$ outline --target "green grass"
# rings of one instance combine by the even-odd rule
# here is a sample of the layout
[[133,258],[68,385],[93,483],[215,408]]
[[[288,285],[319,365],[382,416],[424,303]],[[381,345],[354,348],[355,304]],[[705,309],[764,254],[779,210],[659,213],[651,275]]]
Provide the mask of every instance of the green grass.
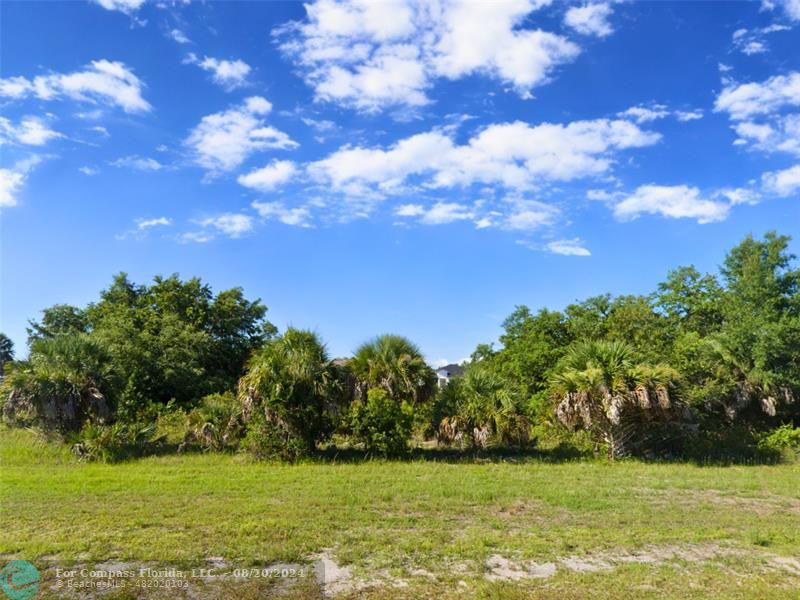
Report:
[[[374,584],[342,592],[353,597],[528,598],[800,598],[800,562],[776,567],[782,557],[800,560],[800,465],[705,467],[682,464],[577,462],[547,463],[537,461],[493,462],[380,461],[353,463],[258,464],[241,456],[198,454],[154,457],[118,464],[77,464],[63,447],[42,442],[29,431],[5,430],[0,435],[0,555],[31,560],[45,571],[45,582],[52,582],[52,565],[95,564],[110,560],[202,567],[208,557],[223,557],[234,567],[288,562],[309,563],[312,555],[326,549],[339,565],[351,568],[353,578]],[[554,577],[516,581],[488,581],[486,560],[495,553],[518,564],[555,562],[559,566]],[[675,547],[712,549],[696,560],[679,556],[647,563],[613,562],[626,552],[658,552]],[[258,597],[267,594],[274,582],[229,582],[212,597]],[[578,572],[560,566],[564,557],[580,557],[591,562],[612,557],[610,571]],[[300,585],[287,590],[290,597],[317,597],[317,587]]]

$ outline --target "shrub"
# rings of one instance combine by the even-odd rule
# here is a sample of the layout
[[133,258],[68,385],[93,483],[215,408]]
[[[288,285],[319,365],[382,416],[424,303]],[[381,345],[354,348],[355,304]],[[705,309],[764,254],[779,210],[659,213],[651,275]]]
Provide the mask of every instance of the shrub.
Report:
[[205,397],[199,406],[191,411],[188,415],[188,430],[185,441],[189,445],[196,445],[206,450],[218,451],[235,449],[244,435],[244,426],[242,406],[235,396],[230,391],[220,394],[212,394]]
[[352,432],[355,440],[363,444],[367,450],[385,455],[396,455],[408,451],[408,440],[411,433],[413,422],[413,411],[409,404],[405,402],[399,403],[391,399],[383,389],[374,388],[369,391],[365,402],[360,400],[354,402],[350,415]]
[[275,460],[294,461],[308,453],[308,447],[304,441],[287,429],[280,427],[269,421],[262,412],[255,412],[247,423],[247,431],[241,445],[243,449],[259,460]]
[[80,460],[108,462],[113,462],[142,455],[158,441],[154,439],[156,428],[155,424],[129,423],[117,422],[112,425],[102,425],[88,422],[81,430],[72,448],[73,453],[77,455]]
[[782,458],[790,460],[796,460],[800,455],[800,428],[795,428],[791,425],[787,424],[773,430],[767,434],[760,436],[757,442],[757,448],[762,452],[773,455],[777,458]]

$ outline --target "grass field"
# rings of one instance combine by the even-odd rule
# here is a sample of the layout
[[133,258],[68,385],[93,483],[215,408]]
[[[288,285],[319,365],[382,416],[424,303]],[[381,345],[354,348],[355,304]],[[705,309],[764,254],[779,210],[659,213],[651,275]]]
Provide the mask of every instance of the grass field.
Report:
[[[387,598],[800,598],[800,466],[794,465],[709,467],[679,464],[513,461],[498,462],[380,461],[354,463],[258,464],[236,455],[186,455],[155,457],[119,464],[77,464],[63,447],[41,442],[32,432],[3,430],[0,434],[1,485],[0,550],[3,559],[30,559],[43,573],[41,597],[90,597],[88,589],[70,589],[55,569],[70,566],[97,570],[216,567],[214,577],[192,579],[189,589],[117,588],[104,592],[103,597],[147,597],[256,598],[275,593],[291,598],[340,597]],[[259,577],[237,571],[245,567],[266,567],[289,562],[309,576],[293,578]]]

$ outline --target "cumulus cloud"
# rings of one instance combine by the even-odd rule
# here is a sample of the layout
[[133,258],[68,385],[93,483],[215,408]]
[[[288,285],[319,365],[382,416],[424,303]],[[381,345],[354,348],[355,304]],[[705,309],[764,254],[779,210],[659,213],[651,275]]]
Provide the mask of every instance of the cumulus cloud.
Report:
[[792,72],[785,75],[774,76],[761,83],[738,84],[731,82],[718,97],[715,104],[715,110],[719,112],[727,112],[733,122],[733,128],[738,136],[734,144],[765,152],[784,152],[800,156],[800,112],[795,112],[800,106],[800,72]]
[[205,229],[199,232],[189,232],[181,237],[187,241],[201,242],[210,241],[217,234],[221,234],[231,238],[238,238],[253,229],[253,217],[242,213],[225,213],[196,221],[194,222]]
[[476,184],[498,184],[514,190],[526,190],[550,181],[567,181],[583,177],[600,175],[610,170],[616,153],[622,150],[653,145],[660,140],[659,134],[645,131],[629,121],[600,119],[562,124],[545,123],[535,126],[520,122],[490,125],[471,138],[466,144],[458,145],[441,130],[414,135],[399,141],[389,148],[344,147],[325,158],[309,165],[308,172],[313,179],[349,194],[372,194],[378,198],[404,190],[408,182],[416,182],[428,189],[447,188]]
[[63,137],[62,134],[51,129],[47,125],[43,120],[37,117],[28,116],[23,118],[18,125],[14,125],[9,119],[0,116],[0,146],[4,143],[15,143],[36,146],[42,146],[51,140],[56,138]]
[[112,166],[126,168],[142,171],[157,171],[163,169],[164,165],[152,158],[139,156],[135,155],[131,155],[114,160],[109,163]]
[[251,67],[246,63],[239,59],[233,60],[222,60],[207,56],[200,60],[195,54],[190,53],[184,61],[186,64],[193,64],[206,71],[210,72],[212,81],[229,91],[246,85],[248,76],[251,71]]
[[141,230],[161,226],[168,226],[172,224],[172,219],[165,217],[156,217],[158,218],[142,219],[137,219],[136,222],[137,228]]
[[643,214],[655,214],[670,218],[687,218],[696,219],[698,223],[703,224],[723,220],[727,217],[729,210],[729,203],[703,198],[698,188],[684,185],[671,186],[651,185],[639,186],[633,194],[628,195],[614,205],[613,211],[616,218],[623,221],[632,220]]
[[800,0],[762,0],[762,7],[767,10],[773,10],[776,8],[780,8],[789,19],[793,21],[800,21]]
[[715,111],[728,113],[733,120],[744,121],[754,117],[772,114],[784,108],[800,106],[800,72],[792,72],[785,75],[774,76],[761,83],[754,82],[743,84],[732,83],[724,88],[715,101]]
[[121,62],[113,62],[104,59],[93,61],[82,70],[71,73],[42,75],[29,79],[20,76],[0,79],[0,97],[19,99],[31,96],[44,100],[50,100],[66,97],[79,101],[105,104],[118,107],[129,113],[148,112],[152,107],[142,96],[143,83]]
[[443,225],[457,222],[470,221],[477,229],[498,228],[514,231],[529,232],[553,223],[561,211],[552,206],[533,200],[512,196],[501,199],[502,201],[489,204],[482,200],[469,205],[457,202],[437,201],[429,207],[417,203],[397,205],[393,211],[396,217],[414,219],[418,223],[425,225]]
[[564,23],[579,33],[585,35],[592,35],[600,37],[605,37],[613,33],[613,29],[609,22],[609,19],[613,12],[610,5],[606,3],[590,3],[582,6],[576,6],[567,10],[564,19]]
[[306,21],[290,23],[274,32],[279,39],[282,51],[302,69],[307,83],[314,89],[317,98],[368,111],[378,110],[391,106],[420,106],[430,102],[425,92],[437,78],[458,79],[475,73],[498,79],[508,84],[524,97],[529,97],[533,89],[547,82],[558,66],[573,60],[580,52],[579,47],[562,36],[525,26],[529,15],[548,2],[544,0],[510,0],[489,3],[455,0],[433,3],[392,0],[385,2],[319,0],[306,6]]
[[107,10],[117,11],[122,12],[128,15],[132,15],[144,4],[146,0],[95,0],[96,3]]
[[285,133],[265,124],[264,116],[271,112],[271,105],[266,99],[257,96],[248,98],[243,104],[225,111],[205,116],[197,126],[193,128],[185,141],[185,145],[192,151],[196,163],[213,174],[234,169],[240,165],[253,153],[267,149],[290,149],[298,145]]
[[11,168],[0,168],[0,209],[13,207],[17,205],[17,195],[24,184],[31,169],[41,162],[41,157],[34,155],[26,159],[19,161]]
[[683,111],[678,110],[673,113],[676,119],[681,122],[687,122],[702,119],[704,115],[703,111],[698,109],[693,110]]
[[787,169],[765,173],[762,177],[762,183],[765,190],[781,197],[787,197],[800,192],[800,164]]
[[243,186],[260,191],[270,191],[292,179],[297,172],[297,168],[294,162],[286,160],[276,160],[262,168],[251,171],[238,177],[237,182]]
[[746,121],[735,124],[733,128],[739,137],[734,141],[734,145],[749,146],[754,149],[766,152],[784,152],[800,156],[800,113],[770,117],[767,123],[761,123]]
[[83,166],[78,168],[78,171],[87,176],[92,176],[97,174],[100,172],[95,168],[87,166]]
[[274,219],[279,221],[284,224],[293,226],[304,227],[311,227],[311,211],[306,207],[287,208],[282,202],[254,202],[250,205],[264,220]]
[[580,238],[573,238],[553,241],[546,244],[547,251],[557,254],[568,256],[591,256],[591,252],[586,247]]
[[5,168],[0,168],[0,209],[5,208],[12,207],[17,205],[16,194],[23,184],[25,180],[25,173]]
[[629,118],[640,124],[668,117],[670,113],[666,106],[657,104],[650,107],[642,106],[635,106],[617,114],[617,116],[624,118]]

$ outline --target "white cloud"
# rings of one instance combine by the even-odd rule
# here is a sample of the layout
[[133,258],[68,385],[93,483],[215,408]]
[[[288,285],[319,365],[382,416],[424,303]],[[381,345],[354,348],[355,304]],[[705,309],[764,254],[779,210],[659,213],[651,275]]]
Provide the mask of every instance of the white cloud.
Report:
[[168,226],[172,224],[172,220],[166,217],[156,217],[158,218],[144,219],[137,219],[136,222],[137,228],[140,230],[150,229],[151,228],[161,226]]
[[287,225],[303,227],[311,227],[310,219],[311,215],[310,211],[307,207],[287,208],[282,202],[253,202],[251,205],[263,219],[276,219],[282,223]]
[[127,113],[148,112],[152,106],[141,96],[143,84],[124,63],[108,61],[103,59],[91,62],[84,70],[66,74],[53,74],[37,76],[31,80],[21,77],[14,77],[0,80],[0,96],[17,99],[29,96],[34,96],[42,100],[50,100],[63,97],[85,102],[98,102],[121,108]]
[[591,256],[591,252],[587,249],[579,238],[552,241],[546,244],[545,248],[552,253],[569,256]]
[[800,106],[800,72],[792,72],[786,75],[774,76],[761,83],[731,84],[725,87],[717,98],[715,104],[715,111],[728,113],[732,119],[741,121],[750,119],[756,116],[772,114],[784,108]]
[[762,177],[762,182],[766,191],[770,192],[782,197],[788,197],[800,191],[800,164],[783,170],[765,173]]
[[770,118],[768,123],[759,123],[748,121],[736,123],[734,129],[739,136],[734,145],[749,145],[755,149],[766,152],[784,152],[800,156],[800,113],[795,113],[782,116],[775,116]]
[[512,207],[510,212],[499,224],[500,227],[516,231],[533,231],[539,229],[544,226],[552,224],[560,212],[555,208],[540,202],[528,200],[511,199]]
[[141,157],[136,155],[132,155],[117,159],[108,163],[112,166],[127,168],[143,171],[157,171],[163,169],[164,165],[152,158],[146,157]]
[[252,97],[247,99],[243,105],[203,117],[201,121],[190,133],[184,143],[193,151],[195,163],[213,173],[232,170],[242,164],[252,153],[267,149],[288,149],[298,146],[287,134],[272,127],[266,126],[263,117],[271,111],[271,104],[262,97]]
[[[224,213],[219,215],[196,221],[196,223],[204,228],[220,233],[232,238],[237,238],[250,231],[253,226],[253,217],[245,214],[237,213]],[[207,237],[214,234],[209,232],[195,235],[190,232],[196,238],[189,241],[208,241]]]
[[761,83],[738,84],[730,82],[718,97],[715,104],[715,110],[719,112],[727,112],[734,123],[733,128],[739,136],[733,143],[738,146],[748,146],[753,149],[769,153],[782,152],[800,156],[800,112],[795,112],[800,106],[800,72],[792,72],[785,75],[774,76]]
[[511,196],[504,199],[500,202],[487,205],[485,201],[478,201],[471,205],[455,202],[438,201],[428,208],[420,204],[403,204],[395,207],[394,216],[405,218],[415,218],[418,223],[425,225],[440,225],[463,221],[471,221],[478,230],[493,227],[514,231],[532,231],[553,223],[559,214],[558,209],[540,202]]
[[19,161],[11,168],[0,168],[0,209],[13,207],[17,205],[17,194],[24,184],[27,178],[29,171],[42,161],[41,157],[34,155],[26,159]]
[[613,29],[608,21],[613,12],[609,4],[605,3],[592,3],[581,6],[572,7],[566,11],[564,19],[565,24],[581,34],[586,35],[594,35],[600,37],[604,37],[613,33]]
[[95,0],[95,2],[107,10],[119,11],[129,15],[134,13],[144,4],[146,0]]
[[384,2],[319,0],[306,6],[307,18],[303,23],[291,23],[273,32],[281,39],[281,50],[302,67],[307,83],[314,88],[317,99],[336,102],[362,110],[373,111],[392,106],[420,106],[429,102],[426,92],[436,78],[458,79],[475,73],[496,78],[507,83],[527,98],[535,87],[545,84],[558,66],[571,61],[579,54],[579,47],[562,36],[537,29],[523,28],[531,13],[548,2],[544,0],[507,0],[503,2],[472,2],[468,0],[451,0],[440,3],[413,2],[409,0],[391,0]]
[[657,104],[650,107],[640,106],[632,107],[616,115],[622,118],[629,118],[640,124],[664,118],[670,115],[670,112],[666,106]]
[[800,21],[800,0],[762,0],[762,7],[767,10],[772,10],[779,6],[788,18],[793,21]]
[[297,168],[294,162],[286,160],[276,160],[271,163],[261,168],[239,176],[237,182],[243,186],[261,191],[269,191],[289,181],[297,172]]
[[201,60],[195,54],[191,53],[187,57],[184,62],[189,64],[193,64],[212,74],[212,81],[229,91],[246,85],[248,76],[251,71],[251,67],[246,63],[239,59],[233,60],[222,60],[211,57],[205,57]]
[[452,223],[457,221],[470,220],[475,216],[470,207],[459,203],[449,202],[437,202],[421,216],[420,222],[427,225],[435,225]]
[[625,197],[614,206],[614,214],[617,219],[625,221],[634,219],[645,213],[656,214],[669,218],[691,218],[702,224],[723,220],[727,217],[729,210],[729,204],[708,199],[702,197],[698,188],[682,185],[672,186],[644,185],[637,188],[634,193]]
[[5,142],[15,142],[21,144],[37,146],[42,146],[51,140],[56,138],[63,137],[63,135],[49,128],[43,120],[37,117],[28,116],[23,118],[19,125],[14,125],[8,118],[0,117],[0,146]]
[[92,176],[97,174],[100,172],[95,168],[87,166],[83,166],[78,168],[78,171],[87,176]]
[[704,115],[703,110],[695,109],[697,110],[681,111],[674,111],[674,114],[678,121],[683,122],[687,122],[702,119]]
[[24,183],[25,179],[25,174],[20,172],[5,168],[0,168],[0,208],[6,208],[16,206],[17,202],[16,198],[16,194]]
[[747,204],[752,205],[759,203],[761,199],[761,194],[755,190],[747,188],[733,188],[720,190],[715,196],[720,196],[725,198],[733,205]]
[[371,194],[379,199],[390,193],[403,191],[411,179],[430,189],[472,185],[476,183],[497,184],[516,190],[525,190],[550,181],[567,181],[583,177],[603,174],[611,168],[614,154],[622,150],[653,145],[659,141],[660,134],[644,131],[629,121],[600,119],[592,121],[577,121],[563,125],[546,123],[534,126],[521,122],[490,125],[462,145],[456,145],[451,138],[439,131],[418,134],[399,141],[388,149],[352,147],[346,146],[319,161],[309,164],[308,171],[312,178],[337,190],[350,194]]
[[766,27],[751,29],[742,28],[735,31],[732,37],[734,47],[741,52],[748,56],[766,53],[770,50],[764,37],[777,32],[788,31],[792,28],[784,25],[774,24]]
[[703,118],[703,111],[698,109],[685,111],[679,110],[671,110],[667,106],[659,104],[654,104],[647,106],[641,105],[629,108],[622,112],[617,113],[618,117],[630,119],[639,124],[650,122],[672,116],[681,122],[686,122]]
[[422,205],[418,204],[404,204],[396,207],[394,213],[396,216],[403,217],[414,217],[423,215],[426,211]]
[[169,34],[170,38],[174,40],[177,44],[187,44],[192,41],[186,36],[184,32],[179,29],[175,28],[170,31]]

